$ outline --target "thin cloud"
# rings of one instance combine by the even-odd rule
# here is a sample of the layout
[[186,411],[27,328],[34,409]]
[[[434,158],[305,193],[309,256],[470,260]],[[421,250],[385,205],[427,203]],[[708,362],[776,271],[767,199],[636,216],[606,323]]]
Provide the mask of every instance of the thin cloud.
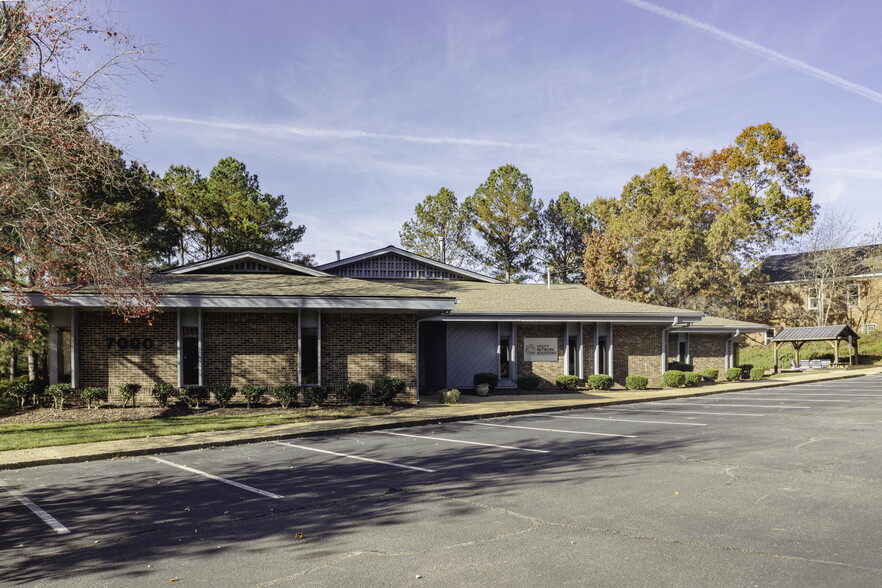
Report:
[[299,127],[284,125],[266,125],[239,123],[196,119],[163,115],[144,115],[139,118],[149,121],[168,122],[240,131],[292,135],[306,138],[323,139],[374,139],[398,141],[423,144],[487,147],[499,147],[511,149],[547,149],[547,147],[539,144],[521,143],[482,139],[455,137],[440,137],[382,133],[354,130],[319,129]]
[[622,2],[661,16],[701,31],[721,40],[770,60],[867,99],[882,105],[882,94],[866,87],[849,81],[836,75],[753,42],[696,20],[684,15],[642,0],[619,0]]

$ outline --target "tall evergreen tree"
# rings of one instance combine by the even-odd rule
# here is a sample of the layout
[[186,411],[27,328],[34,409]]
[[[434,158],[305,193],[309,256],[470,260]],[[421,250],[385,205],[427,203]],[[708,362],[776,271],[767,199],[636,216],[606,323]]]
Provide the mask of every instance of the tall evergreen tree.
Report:
[[464,205],[472,215],[474,228],[484,241],[483,247],[478,248],[477,256],[480,261],[495,272],[498,278],[508,282],[524,281],[534,269],[538,237],[537,230],[538,217],[543,203],[531,197],[533,189],[530,178],[511,164],[493,170],[486,181],[478,187],[473,195],[466,199]]
[[436,194],[426,196],[415,208],[415,216],[410,220],[405,222],[399,234],[402,246],[418,254],[459,267],[464,267],[469,265],[474,255],[474,245],[471,240],[471,220],[467,210],[459,204],[453,191],[443,187]]
[[592,218],[586,206],[567,192],[562,192],[557,200],[551,199],[539,216],[539,251],[550,273],[552,280],[557,283],[582,283],[584,278],[582,254],[585,248],[584,236],[592,231]]

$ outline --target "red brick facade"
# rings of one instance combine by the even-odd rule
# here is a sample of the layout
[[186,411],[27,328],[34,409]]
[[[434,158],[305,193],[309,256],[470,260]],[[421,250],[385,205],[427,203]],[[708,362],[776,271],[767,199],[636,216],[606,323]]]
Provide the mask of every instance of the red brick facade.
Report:
[[659,387],[661,383],[661,339],[664,326],[658,325],[621,325],[613,325],[613,377],[616,383],[623,385],[626,375],[640,375],[649,377],[649,387]]
[[385,376],[400,378],[407,383],[406,395],[395,399],[399,401],[415,402],[417,398],[417,375],[416,344],[417,324],[415,315],[370,313],[360,314],[336,313],[321,313],[321,380],[324,385],[339,387],[352,380],[370,384],[375,378]]
[[110,402],[121,402],[117,389],[122,384],[142,384],[142,391],[137,397],[137,402],[153,402],[150,392],[155,383],[162,382],[177,385],[178,373],[177,344],[177,312],[167,311],[156,316],[150,325],[144,320],[131,320],[127,323],[119,316],[109,312],[78,312],[79,334],[78,340],[79,368],[79,388],[95,386],[107,388]]
[[[297,335],[298,316],[296,312],[273,313],[269,312],[240,313],[224,312],[203,312],[203,382],[206,386],[229,385],[239,388],[244,384],[265,385],[271,389],[278,384],[298,384],[297,355]],[[236,398],[236,403],[245,398]]]
[[594,325],[591,323],[583,323],[582,328],[583,362],[583,374],[586,378],[594,373]]
[[694,371],[700,372],[706,369],[718,369],[721,375],[724,373],[726,363],[725,352],[727,335],[695,334],[690,334],[689,338],[689,342],[691,361],[694,367]]
[[[518,376],[533,373],[543,379],[541,387],[554,386],[557,377],[564,374],[564,360],[565,327],[565,323],[545,323],[537,324],[521,323],[517,331],[517,354]],[[558,358],[557,362],[533,362],[525,361],[523,356],[524,342],[525,338],[553,338],[557,340]]]

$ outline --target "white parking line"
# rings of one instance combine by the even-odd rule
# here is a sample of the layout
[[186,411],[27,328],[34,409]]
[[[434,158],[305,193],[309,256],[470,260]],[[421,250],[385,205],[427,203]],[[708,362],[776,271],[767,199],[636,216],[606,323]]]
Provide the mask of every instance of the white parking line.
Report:
[[71,532],[53,517],[21,493],[13,489],[8,487],[8,485],[4,480],[0,479],[0,486],[4,487],[10,494],[30,510],[54,530],[58,534],[67,534]]
[[636,420],[632,419],[619,419],[611,417],[596,417],[561,415],[553,415],[548,414],[540,416],[546,416],[554,418],[564,418],[586,420],[594,420],[609,421],[643,423],[676,425],[695,426],[706,426],[706,424],[700,423],[673,422],[665,421]]
[[283,496],[259,489],[231,480],[224,478],[205,472],[183,465],[153,456],[145,456],[152,460],[212,479],[218,481],[231,485],[238,488],[252,492],[271,498],[278,499],[283,498]]
[[770,405],[735,404],[711,403],[690,402],[688,403],[678,403],[678,405],[699,406],[725,407],[748,408],[764,408],[787,409],[809,409],[812,407],[806,406],[792,406]]
[[[856,394],[844,392],[817,393],[809,392],[785,392],[777,392],[776,395],[807,396],[836,396],[859,397],[882,398],[882,394]],[[738,394],[751,395],[767,394],[769,392],[743,392]]]
[[508,428],[549,432],[567,433],[572,434],[609,437],[635,438],[636,435],[613,434],[565,430],[533,427],[510,425],[488,423],[472,421],[460,421],[461,424],[467,424],[494,427]]
[[[765,399],[759,398],[750,398],[754,400],[765,400],[774,401],[776,400],[787,401],[812,402],[817,403],[850,403],[852,400],[844,399],[817,399],[795,398],[774,397]],[[730,394],[726,394],[726,398],[734,398],[737,400],[740,396],[736,397]]]
[[389,435],[443,441],[455,443],[498,448],[530,452],[543,453],[549,453],[549,450],[542,450],[509,446],[459,440],[433,436],[425,436],[384,431],[383,431],[378,432]]
[[676,406],[669,409],[649,409],[645,408],[623,409],[618,409],[620,410],[646,412],[664,412],[668,413],[675,412],[678,414],[692,414],[707,415],[730,416],[743,416],[747,417],[760,416],[766,416],[765,414],[759,413],[752,414],[748,413],[726,413],[702,411],[690,411],[678,410]]
[[272,441],[274,443],[291,447],[343,457],[351,459],[382,464],[407,469],[421,471],[435,474],[436,470],[406,465],[363,457],[349,454],[345,454],[336,452],[278,441]]

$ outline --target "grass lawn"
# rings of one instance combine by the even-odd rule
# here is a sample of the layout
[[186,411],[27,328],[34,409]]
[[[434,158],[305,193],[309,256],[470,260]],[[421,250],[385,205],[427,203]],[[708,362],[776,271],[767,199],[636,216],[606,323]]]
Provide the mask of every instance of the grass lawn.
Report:
[[289,412],[269,414],[216,415],[206,414],[143,419],[138,420],[42,423],[26,424],[9,424],[0,426],[0,451],[116,440],[246,428],[273,425],[390,414],[394,410],[387,407],[346,407],[337,409],[293,409]]

